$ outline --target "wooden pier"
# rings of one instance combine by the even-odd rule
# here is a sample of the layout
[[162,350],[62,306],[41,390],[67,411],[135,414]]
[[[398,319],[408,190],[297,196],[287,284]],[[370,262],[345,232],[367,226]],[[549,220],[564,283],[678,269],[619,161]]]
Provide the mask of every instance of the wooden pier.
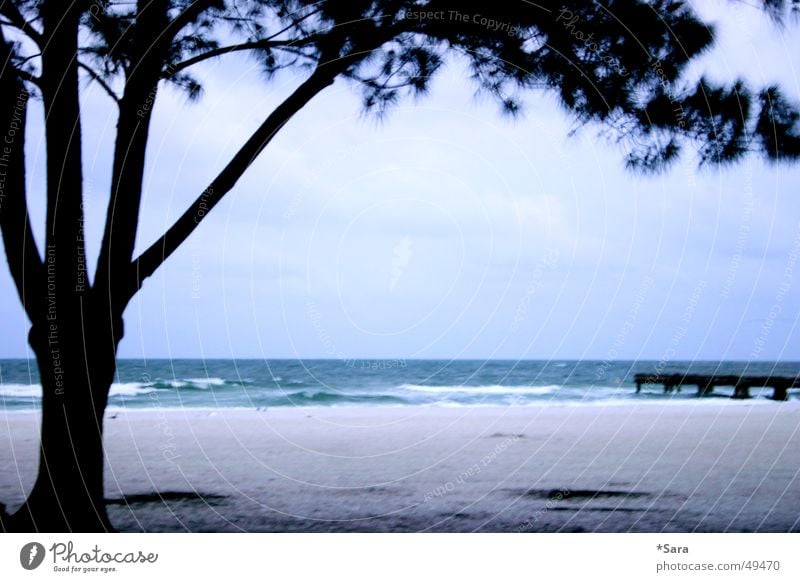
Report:
[[741,399],[750,398],[749,390],[752,386],[756,388],[767,387],[773,388],[773,400],[783,401],[788,399],[788,390],[794,388],[800,388],[800,374],[794,377],[778,376],[757,376],[680,374],[635,374],[636,392],[640,393],[642,385],[649,384],[663,384],[665,394],[677,389],[679,393],[683,385],[697,385],[699,397],[711,394],[716,386],[734,386],[732,398]]

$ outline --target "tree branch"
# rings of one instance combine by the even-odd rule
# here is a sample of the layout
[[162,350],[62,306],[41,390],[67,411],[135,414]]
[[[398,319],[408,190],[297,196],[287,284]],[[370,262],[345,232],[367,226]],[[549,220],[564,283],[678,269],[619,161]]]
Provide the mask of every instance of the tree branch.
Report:
[[[0,228],[10,271],[21,301],[31,321],[42,315],[39,307],[43,296],[39,295],[44,281],[44,267],[32,232],[27,203],[25,184],[25,161],[24,157],[27,103],[29,96],[20,79],[14,77],[16,71],[7,68],[0,76],[0,116],[3,128],[8,128],[0,161]],[[10,50],[0,30],[0,60],[7,60]]]
[[161,41],[161,33],[167,25],[168,0],[138,0],[132,51],[132,66],[126,81],[123,95],[118,102],[119,109],[109,198],[103,235],[95,276],[94,285],[109,311],[111,319],[120,318],[128,299],[125,295],[128,283],[129,266],[132,259],[138,225],[149,131],[158,83],[169,46]]
[[128,292],[131,297],[136,293],[145,279],[153,274],[158,268],[191,234],[211,209],[231,190],[238,180],[284,125],[315,96],[325,88],[331,85],[341,70],[341,61],[332,63],[320,64],[308,79],[301,84],[295,91],[272,112],[204,191],[174,223],[171,227],[136,259],[132,263],[131,283]]
[[43,26],[50,49],[43,51],[42,60],[41,89],[45,117],[46,173],[46,190],[47,200],[45,241],[48,253],[48,278],[52,264],[53,275],[58,282],[58,295],[71,297],[86,292],[86,286],[81,285],[85,254],[84,241],[83,184],[79,79],[77,56],[81,9],[81,4],[64,5],[57,0],[46,0],[42,6]]
[[14,74],[18,76],[21,79],[32,83],[40,87],[41,82],[41,78],[22,70],[15,69]]
[[264,39],[213,49],[190,58],[171,66],[169,72],[171,75],[201,62],[227,54],[241,51],[274,48],[294,48],[303,46],[316,40],[316,35],[311,35],[302,39],[296,39],[285,41],[277,41]]
[[101,76],[87,65],[80,61],[78,61],[78,66],[88,74],[94,81],[98,83],[105,92],[119,105],[120,99],[110,86],[103,80]]

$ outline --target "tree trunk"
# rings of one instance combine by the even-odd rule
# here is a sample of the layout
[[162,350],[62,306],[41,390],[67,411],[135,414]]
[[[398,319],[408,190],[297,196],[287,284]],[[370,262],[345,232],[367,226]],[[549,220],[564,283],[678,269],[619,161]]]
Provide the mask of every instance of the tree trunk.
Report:
[[43,390],[40,456],[38,476],[27,500],[5,525],[7,531],[69,532],[104,532],[113,530],[106,512],[103,481],[104,464],[103,443],[103,416],[115,370],[115,342],[109,343],[107,333],[98,333],[96,325],[84,329],[79,312],[71,311],[64,316],[70,323],[64,326],[59,316],[57,326],[33,326],[30,336],[30,343],[36,355]]
[[[19,531],[107,531],[111,529],[104,504],[103,485],[103,416],[115,370],[115,350],[122,336],[121,309],[111,309],[113,297],[107,285],[101,293],[93,293],[87,276],[84,231],[80,101],[77,56],[80,18],[88,6],[84,3],[67,3],[49,0],[41,4],[42,25],[48,49],[42,49],[42,71],[39,83],[45,114],[47,200],[44,261],[38,263],[37,278],[30,281],[24,268],[12,272],[20,290],[36,285],[29,302],[21,291],[32,324],[29,342],[37,359],[43,391],[39,475],[25,503],[13,516],[4,519],[4,529]],[[24,183],[23,144],[21,130],[16,181],[17,213],[3,222],[4,236],[22,246],[19,234],[27,224]],[[3,118],[23,120],[18,101],[20,79],[9,75],[2,82],[15,93],[0,101]]]

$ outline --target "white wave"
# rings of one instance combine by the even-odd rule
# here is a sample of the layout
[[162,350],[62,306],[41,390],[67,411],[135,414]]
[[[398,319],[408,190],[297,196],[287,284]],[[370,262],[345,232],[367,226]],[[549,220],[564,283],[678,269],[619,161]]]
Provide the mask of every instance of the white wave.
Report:
[[629,395],[635,393],[635,390],[628,387],[612,386],[593,386],[589,387],[582,387],[570,388],[571,392],[569,393],[588,399],[603,399]]
[[214,377],[201,377],[199,378],[186,378],[167,380],[157,380],[158,383],[178,389],[188,387],[202,389],[207,389],[212,386],[221,386],[225,384],[225,379]]
[[533,395],[544,395],[553,394],[562,388],[558,385],[536,386],[507,386],[497,385],[475,386],[435,386],[423,385],[405,384],[400,387],[406,390],[417,392],[422,392],[434,394],[450,394],[491,395],[522,394]]
[[183,385],[192,385],[203,389],[207,389],[212,386],[221,386],[225,384],[225,380],[221,378],[215,377],[204,377],[202,378],[189,378],[183,379]]
[[0,384],[0,397],[15,398],[41,398],[42,389],[39,384]]
[[[41,394],[42,390],[39,384],[28,385],[18,384],[2,384],[0,387],[0,397],[13,398],[41,398]],[[126,396],[130,397],[153,392],[157,389],[137,383],[116,383],[111,385],[110,396]]]
[[132,397],[144,394],[155,392],[156,388],[149,386],[143,385],[140,383],[132,382],[134,383],[116,383],[112,384],[109,395],[112,396],[121,396]]

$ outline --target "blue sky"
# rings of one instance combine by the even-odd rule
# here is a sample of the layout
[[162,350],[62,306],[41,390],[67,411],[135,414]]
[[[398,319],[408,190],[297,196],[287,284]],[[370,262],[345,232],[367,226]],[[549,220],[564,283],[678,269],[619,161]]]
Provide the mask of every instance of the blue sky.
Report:
[[[800,167],[771,166],[752,158],[734,167],[699,170],[690,156],[656,178],[636,176],[624,170],[621,149],[600,139],[590,126],[569,137],[573,124],[546,93],[529,94],[524,117],[515,121],[501,117],[494,103],[474,98],[461,62],[456,61],[434,82],[431,95],[418,102],[405,101],[380,122],[361,116],[358,99],[347,84],[338,82],[292,120],[193,236],[144,287],[125,312],[126,336],[120,347],[120,357],[235,357],[797,359],[800,352]],[[222,59],[201,69],[207,92],[197,105],[166,89],[159,94],[148,161],[139,248],[145,248],[196,196],[299,77],[286,75],[267,85],[250,60]],[[751,7],[707,3],[705,13],[720,22],[720,43],[699,68],[723,80],[741,73],[758,85],[778,81],[799,101],[800,27],[776,28]],[[96,255],[106,203],[115,117],[101,92],[89,87],[83,98],[87,220],[90,256]],[[27,324],[6,268],[0,272],[1,357],[26,357]],[[38,226],[44,221],[41,173],[43,161],[37,109],[28,135],[31,212]]]

